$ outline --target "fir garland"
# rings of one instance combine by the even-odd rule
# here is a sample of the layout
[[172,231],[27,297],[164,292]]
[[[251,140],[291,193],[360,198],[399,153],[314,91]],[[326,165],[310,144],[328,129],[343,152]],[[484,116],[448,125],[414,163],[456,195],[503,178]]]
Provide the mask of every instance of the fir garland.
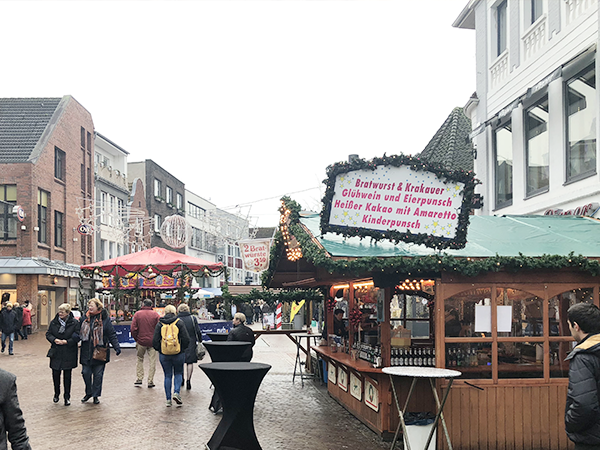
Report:
[[[449,170],[440,165],[430,163],[408,155],[401,155],[388,156],[384,154],[382,158],[377,157],[369,161],[359,158],[349,162],[340,162],[327,167],[327,179],[323,181],[327,188],[322,200],[323,206],[321,214],[321,233],[332,232],[347,237],[358,236],[362,238],[369,237],[376,242],[385,239],[397,243],[401,241],[422,244],[434,249],[457,249],[464,248],[466,244],[466,238],[469,222],[469,217],[475,186],[480,183],[474,176],[473,171]],[[464,183],[462,206],[459,213],[455,237],[451,239],[423,233],[412,233],[408,230],[403,232],[392,230],[383,231],[354,227],[349,227],[329,224],[329,220],[334,192],[336,177],[341,174],[359,170],[376,170],[377,166],[407,166],[414,171],[427,171],[433,173],[446,184],[449,181]]]
[[[600,262],[571,252],[567,255],[542,255],[538,257],[525,256],[521,253],[517,256],[496,256],[485,258],[455,257],[445,253],[416,257],[392,257],[388,258],[368,257],[351,260],[334,260],[326,254],[325,250],[319,247],[313,242],[311,236],[299,225],[299,215],[296,215],[297,219],[290,224],[290,231],[300,243],[305,259],[317,267],[325,269],[331,274],[352,278],[368,276],[392,276],[437,277],[443,272],[455,273],[471,277],[488,272],[515,272],[525,270],[535,271],[544,270],[557,270],[569,268],[588,273],[593,276],[600,276]],[[281,235],[277,232],[271,251],[271,260],[269,268],[263,275],[263,285],[268,286],[272,279],[283,251],[283,243]],[[293,211],[300,211],[300,206],[295,202],[284,197],[287,208]]]

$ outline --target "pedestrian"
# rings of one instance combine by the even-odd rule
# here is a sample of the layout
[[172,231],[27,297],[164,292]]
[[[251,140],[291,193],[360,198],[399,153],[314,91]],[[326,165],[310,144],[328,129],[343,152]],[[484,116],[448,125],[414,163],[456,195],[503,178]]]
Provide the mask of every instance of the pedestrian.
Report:
[[85,315],[81,318],[80,325],[80,337],[81,341],[80,356],[80,362],[82,366],[82,374],[85,384],[85,396],[80,400],[84,403],[93,397],[93,404],[100,404],[99,396],[101,396],[103,376],[106,363],[110,362],[110,355],[109,342],[115,350],[116,356],[120,355],[121,351],[117,336],[108,314],[101,301],[95,298],[88,301],[88,310]]
[[[191,381],[194,365],[198,360],[196,350],[198,342],[201,341],[201,336],[198,335],[199,329],[199,325],[195,316],[190,313],[189,307],[186,303],[181,303],[178,308],[178,317],[184,324],[189,337],[189,343],[185,351],[185,365],[187,369],[186,384],[186,389],[191,390]],[[185,384],[182,378],[181,387]]]
[[153,337],[155,329],[160,317],[158,313],[152,309],[152,301],[148,299],[144,299],[142,308],[134,314],[131,327],[131,335],[136,342],[137,359],[136,370],[136,380],[133,385],[142,386],[144,375],[144,358],[147,352],[149,359],[148,381],[147,386],[152,389],[155,385],[153,380],[156,369],[156,351],[153,347]]
[[568,389],[565,412],[565,422],[566,432],[570,440],[575,443],[575,450],[600,450],[600,400],[599,396],[600,376],[600,309],[595,305],[588,303],[577,303],[569,308],[567,312],[567,319],[570,331],[577,344],[565,360],[570,361]]
[[32,323],[32,316],[34,315],[29,300],[26,300],[23,307],[23,331],[25,341],[31,333]]
[[261,307],[260,300],[257,300],[255,304],[254,305],[254,322],[261,323],[262,323]]
[[25,338],[21,330],[21,329],[23,325],[23,313],[24,309],[16,301],[13,305],[13,309],[15,312],[17,316],[17,326],[15,332],[14,340],[17,341],[20,335],[21,339],[25,339]]
[[72,313],[74,318],[78,321],[80,320],[81,316],[81,310],[80,312],[79,307],[76,302],[72,307],[71,309],[71,313]]
[[159,352],[159,360],[163,369],[164,375],[164,386],[166,397],[166,407],[172,406],[172,398],[178,405],[182,405],[182,399],[180,393],[183,377],[183,368],[185,360],[185,350],[188,346],[190,340],[184,323],[176,315],[176,308],[172,305],[165,306],[165,315],[159,321],[155,329],[153,340],[153,346],[155,350]]
[[70,405],[72,373],[72,369],[76,368],[78,364],[77,357],[79,337],[79,323],[74,317],[72,313],[70,304],[65,303],[58,306],[58,312],[49,325],[46,334],[46,339],[51,343],[51,347],[48,353],[54,386],[54,393],[53,402],[58,403],[60,396],[60,385],[61,371],[63,375],[64,393],[64,403],[66,407]]
[[251,344],[242,354],[240,361],[245,362],[250,362],[253,355],[252,347],[254,346],[255,342],[254,331],[245,325],[246,319],[245,315],[242,313],[236,313],[234,316],[233,323],[234,329],[228,334],[227,341],[241,341],[250,342]]
[[16,330],[17,324],[17,317],[16,313],[13,309],[13,305],[9,302],[0,312],[0,330],[2,331],[1,338],[1,352],[4,352],[6,347],[6,340],[8,337],[9,343],[9,355],[14,355],[13,350],[14,334]]
[[8,442],[10,442],[12,450],[31,450],[22,411],[19,404],[17,393],[16,376],[0,368],[0,449],[8,449]]

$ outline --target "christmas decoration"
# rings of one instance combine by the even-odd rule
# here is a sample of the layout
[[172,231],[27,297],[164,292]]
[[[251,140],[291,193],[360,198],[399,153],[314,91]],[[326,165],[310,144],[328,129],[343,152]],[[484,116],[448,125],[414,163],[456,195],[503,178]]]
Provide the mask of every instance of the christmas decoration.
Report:
[[359,309],[359,308],[354,307],[350,312],[349,319],[349,321],[355,329],[356,329],[361,322],[362,320],[362,313]]
[[173,248],[183,248],[188,244],[191,238],[191,226],[189,225],[184,217],[177,215],[173,215],[165,218],[160,230],[162,240],[168,245]]

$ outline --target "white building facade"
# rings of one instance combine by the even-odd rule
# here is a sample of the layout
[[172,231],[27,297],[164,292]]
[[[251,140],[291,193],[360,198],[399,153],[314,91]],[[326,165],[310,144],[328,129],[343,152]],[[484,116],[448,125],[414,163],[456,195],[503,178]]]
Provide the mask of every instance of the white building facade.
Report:
[[465,107],[465,112],[471,119],[473,126],[472,140],[476,150],[474,168],[477,178],[483,181],[477,191],[484,196],[484,206],[476,213],[485,215],[500,214],[571,214],[597,216],[600,203],[600,183],[596,142],[599,131],[598,114],[599,99],[596,85],[599,8],[596,0],[471,0],[454,23],[455,27],[475,30],[476,44],[476,94]]

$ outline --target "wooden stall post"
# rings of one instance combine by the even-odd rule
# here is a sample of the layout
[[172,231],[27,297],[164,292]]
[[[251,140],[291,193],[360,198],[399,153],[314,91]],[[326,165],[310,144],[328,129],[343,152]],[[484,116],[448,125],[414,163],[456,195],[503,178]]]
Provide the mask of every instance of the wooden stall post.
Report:
[[358,330],[354,330],[354,328],[350,322],[350,317],[351,313],[356,306],[356,302],[354,293],[354,288],[352,283],[350,283],[349,292],[349,300],[348,305],[349,303],[348,324],[348,331],[349,339],[348,344],[350,349],[354,348],[353,347],[354,341],[354,333]]
[[383,367],[387,367],[391,366],[391,333],[390,324],[391,316],[390,305],[394,290],[393,286],[384,288],[384,300],[383,304],[384,312],[384,321],[379,324],[380,328],[381,342],[381,354]]

